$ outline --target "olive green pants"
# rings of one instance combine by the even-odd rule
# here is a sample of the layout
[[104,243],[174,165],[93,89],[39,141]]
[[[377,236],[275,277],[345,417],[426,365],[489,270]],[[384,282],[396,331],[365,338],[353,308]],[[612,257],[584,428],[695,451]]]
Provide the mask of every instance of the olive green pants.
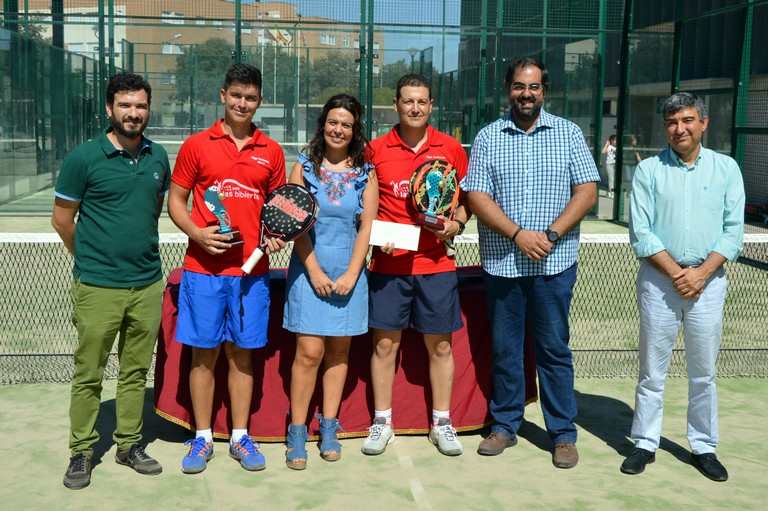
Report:
[[142,417],[147,373],[150,365],[158,333],[161,317],[164,286],[162,280],[146,286],[131,288],[112,288],[93,286],[75,280],[71,289],[73,308],[72,321],[78,331],[78,344],[74,354],[75,369],[71,389],[69,446],[72,453],[84,452],[92,456],[94,444],[100,439],[95,427],[100,404],[103,374],[115,339],[118,336],[118,349],[119,370],[116,397],[116,429],[113,436],[119,450],[127,449],[141,441]]

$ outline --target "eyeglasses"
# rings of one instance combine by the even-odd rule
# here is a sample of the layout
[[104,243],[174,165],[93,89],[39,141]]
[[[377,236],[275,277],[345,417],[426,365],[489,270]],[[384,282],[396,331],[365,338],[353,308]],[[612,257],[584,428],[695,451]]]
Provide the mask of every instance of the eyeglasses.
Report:
[[536,95],[540,94],[543,90],[542,84],[538,83],[534,83],[527,86],[521,83],[514,83],[511,87],[512,92],[516,94],[522,94],[524,91],[528,90],[531,94]]

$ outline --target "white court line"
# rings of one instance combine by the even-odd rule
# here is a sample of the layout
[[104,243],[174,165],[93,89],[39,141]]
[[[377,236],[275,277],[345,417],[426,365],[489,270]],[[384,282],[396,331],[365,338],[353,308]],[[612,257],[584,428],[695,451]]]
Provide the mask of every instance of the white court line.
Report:
[[415,472],[413,463],[411,457],[401,453],[394,443],[390,448],[394,447],[401,467],[408,478],[408,482],[410,490],[418,509],[423,510],[432,510],[432,507],[429,501],[425,490]]

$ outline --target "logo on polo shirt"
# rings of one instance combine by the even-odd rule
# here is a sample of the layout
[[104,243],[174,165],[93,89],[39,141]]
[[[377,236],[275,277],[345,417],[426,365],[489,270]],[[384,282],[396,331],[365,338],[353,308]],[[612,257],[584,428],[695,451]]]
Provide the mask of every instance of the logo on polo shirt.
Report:
[[390,185],[392,186],[393,192],[396,197],[402,199],[407,199],[409,195],[409,180],[404,180],[397,183],[393,181],[390,181]]
[[215,181],[214,184],[220,192],[224,194],[226,198],[235,198],[256,200],[260,198],[260,191],[256,189],[246,186],[233,179],[226,179],[222,181]]
[[156,171],[153,175],[156,180],[159,180],[160,178],[158,173]]
[[271,165],[270,161],[264,158],[257,156],[251,155],[251,159],[262,165],[266,166],[270,166]]

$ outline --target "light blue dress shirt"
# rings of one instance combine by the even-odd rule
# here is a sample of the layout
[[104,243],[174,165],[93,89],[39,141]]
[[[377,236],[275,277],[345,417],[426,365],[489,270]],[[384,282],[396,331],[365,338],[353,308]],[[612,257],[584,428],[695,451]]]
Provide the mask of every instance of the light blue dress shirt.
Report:
[[[509,113],[481,130],[474,141],[467,175],[459,184],[464,191],[476,191],[488,194],[507,217],[526,230],[545,231],[562,212],[572,197],[572,186],[599,181],[599,173],[579,127],[566,119],[542,111],[534,129],[528,133],[516,127]],[[478,221],[480,259],[484,270],[492,275],[510,278],[560,274],[576,262],[578,253],[579,225],[557,240],[548,256],[539,261],[534,261],[525,256],[511,239],[495,232]]]
[[729,260],[735,260],[741,254],[743,242],[745,197],[742,174],[736,162],[731,158],[702,147],[695,163],[690,168],[669,148],[655,156],[644,160],[638,165],[632,182],[630,228],[630,242],[637,258],[642,259],[666,250],[677,263],[684,266],[698,266],[713,252],[717,252]]

